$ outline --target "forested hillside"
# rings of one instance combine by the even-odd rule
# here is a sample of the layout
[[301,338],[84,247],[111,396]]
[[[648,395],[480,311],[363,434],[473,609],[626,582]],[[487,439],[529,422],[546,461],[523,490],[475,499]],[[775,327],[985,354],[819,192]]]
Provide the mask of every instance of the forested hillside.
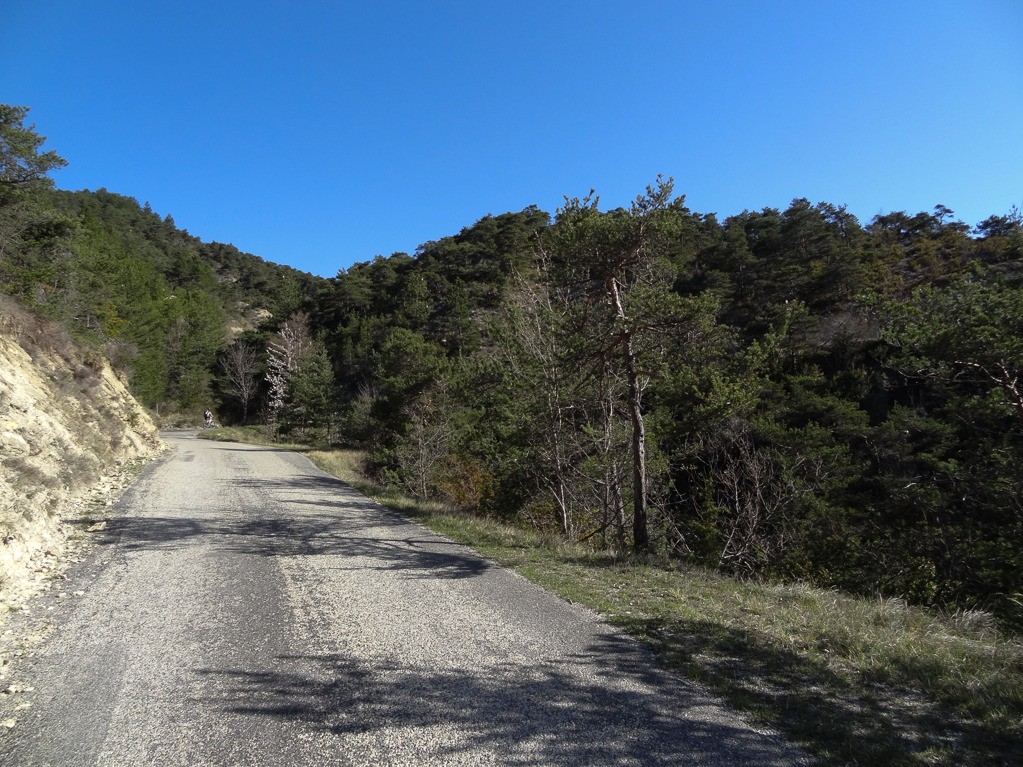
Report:
[[335,365],[339,438],[369,448],[377,470],[419,496],[440,496],[471,511],[513,517],[602,547],[652,546],[744,576],[778,576],[955,607],[985,607],[1018,624],[1023,576],[1020,455],[1023,402],[1018,385],[1023,315],[1020,271],[1023,237],[1018,213],[991,217],[972,228],[939,205],[930,213],[880,215],[865,226],[840,206],[796,200],[785,210],[748,211],[724,220],[694,212],[661,180],[628,210],[600,211],[596,199],[570,200],[551,222],[537,210],[486,218],[452,238],[423,245],[415,258],[400,256],[357,265],[339,276],[313,324],[326,328],[325,345]]
[[146,406],[188,419],[203,411],[219,388],[218,359],[230,339],[291,315],[326,281],[287,267],[271,264],[226,244],[205,243],[177,228],[169,215],[163,218],[134,199],[103,190],[74,192],[55,191],[47,174],[65,163],[55,152],[41,152],[42,138],[24,124],[27,109],[0,105],[0,287],[42,315],[67,327],[83,343],[100,347],[115,364],[128,373],[134,393]]
[[[439,497],[469,512],[504,517],[601,547],[655,549],[745,577],[796,579],[950,608],[982,608],[996,613],[1007,627],[1023,628],[1023,392],[1018,384],[1023,347],[1023,229],[1017,209],[970,226],[940,204],[930,212],[884,214],[864,224],[840,205],[796,199],[784,210],[748,211],[723,219],[690,210],[669,181],[660,179],[628,209],[601,210],[597,198],[571,199],[553,216],[534,208],[485,218],[418,251],[356,264],[328,282],[265,265],[226,246],[202,244],[132,201],[106,192],[68,194],[9,182],[6,168],[0,210],[0,286],[108,346],[147,404],[173,401],[185,409],[217,394],[222,417],[263,419],[273,434],[364,448],[375,474],[421,497]],[[261,307],[273,314],[260,333],[227,334],[227,322]],[[37,180],[58,165],[35,146]],[[25,117],[6,113],[5,132]]]

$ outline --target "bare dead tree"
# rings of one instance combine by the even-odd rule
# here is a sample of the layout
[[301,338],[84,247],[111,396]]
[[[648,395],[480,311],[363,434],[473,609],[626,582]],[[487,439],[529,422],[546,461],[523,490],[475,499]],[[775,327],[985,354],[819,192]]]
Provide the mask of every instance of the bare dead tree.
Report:
[[303,312],[296,312],[281,326],[275,338],[271,342],[271,347],[275,348],[282,359],[285,369],[290,373],[297,369],[303,356],[309,351],[313,344],[313,339],[310,327],[310,319],[308,314]]
[[295,312],[281,327],[278,332],[269,342],[267,352],[267,378],[270,390],[267,405],[267,420],[272,439],[277,439],[281,411],[287,402],[288,390],[288,382],[292,374],[298,369],[301,359],[312,348],[313,340],[309,324],[309,315],[302,312]]
[[584,432],[589,438],[584,449],[589,459],[574,468],[581,485],[587,493],[588,505],[598,510],[594,527],[580,536],[580,541],[603,535],[605,543],[612,543],[620,551],[627,549],[627,522],[625,488],[628,470],[625,457],[628,453],[629,429],[624,409],[619,407],[623,399],[624,379],[610,362],[606,362],[600,373],[591,380],[589,398],[596,406],[591,408],[588,416],[595,424]]
[[567,298],[559,293],[546,277],[550,269],[550,254],[539,246],[537,253],[537,266],[542,279],[530,281],[519,277],[509,303],[510,343],[500,348],[504,361],[518,381],[526,382],[536,408],[533,414],[537,428],[536,448],[540,454],[543,469],[537,478],[554,506],[558,527],[563,535],[572,536],[575,532],[573,508],[577,499],[572,480],[573,468],[581,451],[575,435],[576,405],[571,398],[567,381],[570,372],[566,369],[563,324],[566,311]]
[[784,513],[795,492],[769,453],[756,447],[747,430],[729,433],[728,443],[722,445],[717,454],[713,477],[716,504],[723,512],[719,518],[719,526],[724,542],[719,558],[719,567],[750,577],[764,564],[777,556],[784,550],[788,531]]
[[398,477],[402,484],[418,499],[428,499],[439,466],[449,454],[454,429],[449,416],[449,409],[443,405],[436,406],[432,396],[426,396],[405,407],[403,411],[408,420],[408,435],[396,452],[399,467]]
[[242,424],[247,421],[248,408],[255,396],[258,388],[259,378],[259,356],[256,350],[252,345],[236,340],[227,349],[221,361],[220,366],[227,384],[227,391],[238,399],[242,406]]

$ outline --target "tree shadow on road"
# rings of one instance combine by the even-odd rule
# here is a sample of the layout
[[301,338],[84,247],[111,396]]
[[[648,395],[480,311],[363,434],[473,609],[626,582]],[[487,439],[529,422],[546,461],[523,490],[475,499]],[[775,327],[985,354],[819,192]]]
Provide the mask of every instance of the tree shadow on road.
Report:
[[564,765],[794,764],[793,755],[775,737],[762,735],[720,715],[720,710],[701,693],[650,671],[649,662],[629,640],[609,632],[581,653],[550,661],[483,663],[473,670],[420,667],[397,659],[367,662],[334,655],[285,656],[274,659],[273,670],[237,669],[201,669],[217,705],[226,713],[300,725],[328,737],[343,739],[342,747],[358,757],[357,763],[435,763],[479,753],[493,755],[498,763]]
[[[355,492],[341,482],[328,477],[300,476],[286,480],[244,480],[240,486],[258,490],[261,500],[258,505],[243,505],[217,517],[195,515],[185,510],[170,510],[163,516],[128,516],[111,518],[100,542],[131,552],[206,545],[227,553],[268,557],[337,556],[342,568],[400,571],[407,578],[465,578],[480,575],[492,565],[469,550],[433,534]],[[295,498],[281,497],[294,492]],[[239,482],[225,483],[236,488]]]

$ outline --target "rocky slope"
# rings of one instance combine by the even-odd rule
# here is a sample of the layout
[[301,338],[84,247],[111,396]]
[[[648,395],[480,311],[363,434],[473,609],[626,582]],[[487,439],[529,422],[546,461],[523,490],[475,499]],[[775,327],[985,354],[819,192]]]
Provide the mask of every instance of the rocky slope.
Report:
[[134,473],[133,469],[160,451],[161,444],[155,424],[127,390],[123,382],[101,356],[80,351],[57,326],[34,317],[6,298],[0,300],[0,622],[32,592],[41,587],[59,566],[69,541],[75,539],[119,489]]

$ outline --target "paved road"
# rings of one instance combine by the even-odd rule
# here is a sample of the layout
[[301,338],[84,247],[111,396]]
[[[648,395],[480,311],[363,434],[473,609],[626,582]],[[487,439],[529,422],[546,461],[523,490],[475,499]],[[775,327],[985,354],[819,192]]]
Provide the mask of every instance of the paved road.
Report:
[[565,603],[465,549],[402,519],[320,472],[299,454],[239,444],[205,442],[183,432],[168,437],[175,450],[145,473],[122,500],[102,543],[87,561],[70,572],[65,599],[41,596],[24,622],[44,616],[56,625],[31,659],[17,661],[11,678],[32,691],[0,696],[0,720],[16,715],[17,725],[0,734],[0,763],[7,767],[42,765],[160,766],[247,765],[788,765],[802,762],[779,738],[751,727],[704,694],[653,670],[647,653],[584,610]]

